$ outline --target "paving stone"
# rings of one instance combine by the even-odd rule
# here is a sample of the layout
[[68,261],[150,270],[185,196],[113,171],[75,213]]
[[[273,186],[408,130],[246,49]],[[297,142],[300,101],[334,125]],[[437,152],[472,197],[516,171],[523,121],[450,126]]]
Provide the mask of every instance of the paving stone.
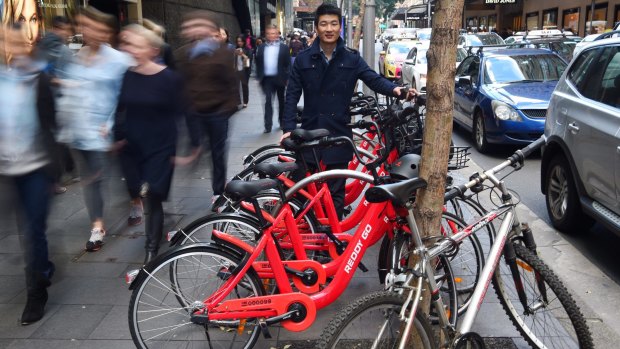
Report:
[[[26,286],[25,283],[25,278],[23,274],[18,276],[0,276],[0,303],[7,303],[14,298],[24,290]],[[23,269],[21,269],[22,273],[23,273]]]
[[20,253],[12,253],[0,254],[0,276],[24,276],[24,262],[23,255],[20,251]]
[[112,309],[90,335],[88,339],[108,339],[112,340],[117,339],[131,339],[128,322],[128,306],[114,306]]
[[10,339],[0,339],[0,349],[5,349],[9,347],[14,340]]
[[78,277],[73,276],[71,277],[66,277],[61,280],[55,282],[49,289],[49,304],[92,305],[121,305],[128,306],[131,294],[126,285],[123,278],[118,278]]
[[[31,337],[34,339],[86,339],[101,322],[110,311],[113,306],[105,305],[62,305],[52,318],[48,319],[45,324],[36,330]],[[92,297],[96,297],[93,293]]]
[[10,304],[0,304],[0,338],[4,340],[9,339],[28,338],[49,319],[53,317],[60,307],[61,306],[50,304],[46,305],[44,318],[33,324],[26,326],[22,326],[20,323],[21,316],[25,305],[25,296],[24,299]]
[[12,342],[6,349],[62,349],[83,348],[82,341],[76,340],[60,340],[38,339],[20,339]]
[[133,342],[134,341],[128,340],[88,340],[86,341],[82,341],[80,349],[111,349],[109,348],[118,349],[135,349],[136,347]]

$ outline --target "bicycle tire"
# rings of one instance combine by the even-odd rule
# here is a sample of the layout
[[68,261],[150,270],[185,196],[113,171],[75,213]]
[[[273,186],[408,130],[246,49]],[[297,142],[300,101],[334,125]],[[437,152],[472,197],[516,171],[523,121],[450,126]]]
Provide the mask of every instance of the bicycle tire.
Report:
[[[444,301],[444,303],[447,307],[448,318],[451,324],[456,328],[459,311],[458,297],[456,283],[450,262],[446,256],[440,255],[437,260],[435,266],[435,280],[439,287],[440,295]],[[391,268],[396,274],[405,273],[408,266],[408,259],[412,251],[407,248],[411,245],[411,234],[396,233],[392,241],[392,245],[389,249],[387,259],[392,262]],[[431,323],[436,324],[438,319],[432,308],[429,313]],[[394,252],[398,252],[398,257],[393,259],[392,255]]]
[[211,239],[211,234],[212,230],[216,229],[221,232],[234,236],[251,245],[255,245],[255,236],[261,232],[261,230],[257,220],[247,216],[231,214],[214,214],[201,217],[191,222],[176,234],[183,234],[179,239],[175,240],[175,246],[204,242],[209,242]]
[[[210,322],[206,325],[196,325],[190,322],[191,313],[207,298],[221,286],[225,279],[226,272],[239,265],[239,257],[211,245],[203,244],[194,244],[171,250],[144,267],[145,277],[136,279],[129,305],[128,319],[132,339],[137,348],[159,349],[185,347],[192,345],[204,346],[207,339],[205,332],[208,330],[212,348],[226,348],[249,349],[253,347],[261,333],[259,323],[253,319],[247,319],[244,324]],[[264,295],[262,284],[253,269],[249,269],[241,283],[229,297],[238,298],[247,298]],[[171,271],[179,272],[179,267],[187,268],[173,277]],[[211,261],[215,265],[211,268],[204,268]]]
[[[322,332],[316,348],[323,349],[366,348],[370,348],[369,342],[374,341],[379,334],[374,334],[377,323],[369,321],[365,316],[376,315],[376,321],[383,321],[386,315],[394,317],[386,320],[388,325],[395,324],[389,328],[394,331],[387,331],[396,338],[388,338],[387,342],[377,343],[382,345],[376,348],[396,348],[399,340],[398,336],[402,324],[398,317],[400,311],[405,301],[405,297],[393,292],[379,291],[360,297],[339,311]],[[421,312],[417,312],[414,321],[412,332],[417,333],[423,344],[423,349],[436,349],[436,344],[433,332],[428,321]],[[377,310],[376,314],[370,313]],[[380,308],[386,309],[382,312]],[[414,348],[412,345],[407,348]]]
[[280,153],[285,151],[280,144],[270,144],[258,148],[243,158],[243,165],[249,165],[253,163],[255,159],[257,159],[266,154],[275,153]]
[[[541,306],[532,314],[526,314],[520,301],[515,291],[516,287],[511,274],[505,263],[500,263],[494,274],[493,284],[501,304],[511,321],[529,345],[533,348],[545,348],[549,347],[568,348],[594,348],[592,338],[584,317],[571,295],[560,280],[553,272],[535,253],[518,243],[512,241],[517,257],[517,262],[523,282],[523,287],[527,293],[529,308],[536,300]],[[541,298],[535,281],[537,277],[545,283],[548,303],[540,302]],[[553,324],[554,328],[542,328],[541,321],[549,319]],[[533,332],[540,330],[545,337]],[[544,313],[539,316],[537,311],[542,309]],[[555,307],[550,305],[555,301]],[[550,293],[555,294],[554,299]],[[562,341],[559,345],[556,341]]]

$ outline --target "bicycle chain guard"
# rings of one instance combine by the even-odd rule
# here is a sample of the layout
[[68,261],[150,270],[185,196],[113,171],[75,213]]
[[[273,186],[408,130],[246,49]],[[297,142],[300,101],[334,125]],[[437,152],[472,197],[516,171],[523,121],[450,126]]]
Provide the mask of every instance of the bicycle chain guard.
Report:
[[[299,261],[282,261],[283,265],[293,270],[299,271],[303,273],[309,270],[313,273],[313,279],[316,274],[316,281],[311,284],[307,284],[297,275],[288,275],[292,276],[295,287],[300,291],[307,294],[312,294],[318,292],[320,289],[320,285],[324,285],[327,281],[327,278],[325,270],[319,262],[311,260],[301,260]],[[269,262],[261,262],[254,262],[252,266],[254,269],[262,279],[270,279],[274,278],[271,266],[270,266]]]

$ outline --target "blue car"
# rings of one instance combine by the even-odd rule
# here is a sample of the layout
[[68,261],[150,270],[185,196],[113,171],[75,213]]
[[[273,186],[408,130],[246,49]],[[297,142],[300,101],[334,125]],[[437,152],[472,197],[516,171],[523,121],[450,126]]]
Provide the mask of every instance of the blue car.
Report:
[[551,95],[567,64],[558,56],[549,50],[529,49],[510,49],[482,50],[464,59],[457,69],[455,80],[454,122],[472,132],[476,148],[483,153],[488,151],[491,144],[513,144],[526,145],[540,137],[544,131],[545,117]]

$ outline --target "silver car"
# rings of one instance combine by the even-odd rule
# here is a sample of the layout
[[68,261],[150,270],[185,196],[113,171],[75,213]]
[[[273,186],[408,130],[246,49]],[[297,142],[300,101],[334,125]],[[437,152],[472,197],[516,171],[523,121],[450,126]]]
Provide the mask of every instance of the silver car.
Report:
[[585,230],[596,220],[615,232],[620,234],[620,38],[613,38],[595,41],[588,45],[575,57],[557,85],[550,100],[545,127],[546,144],[544,148],[541,168],[542,190],[546,197],[546,205],[551,222],[557,229],[567,232]]

